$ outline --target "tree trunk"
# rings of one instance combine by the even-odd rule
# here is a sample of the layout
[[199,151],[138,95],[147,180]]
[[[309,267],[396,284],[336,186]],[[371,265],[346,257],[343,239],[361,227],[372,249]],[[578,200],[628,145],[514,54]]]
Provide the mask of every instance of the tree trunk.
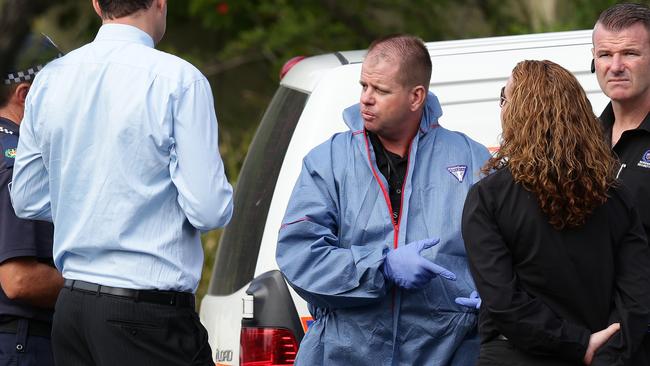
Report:
[[557,0],[528,0],[527,5],[530,13],[533,30],[537,32],[542,31],[548,31],[549,25],[556,23]]

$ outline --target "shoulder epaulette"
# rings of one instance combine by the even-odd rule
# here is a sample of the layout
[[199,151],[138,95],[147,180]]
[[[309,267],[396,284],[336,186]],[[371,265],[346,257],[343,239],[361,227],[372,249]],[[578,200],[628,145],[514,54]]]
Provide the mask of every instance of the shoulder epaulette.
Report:
[[12,135],[14,134],[14,132],[2,126],[0,126],[0,133]]

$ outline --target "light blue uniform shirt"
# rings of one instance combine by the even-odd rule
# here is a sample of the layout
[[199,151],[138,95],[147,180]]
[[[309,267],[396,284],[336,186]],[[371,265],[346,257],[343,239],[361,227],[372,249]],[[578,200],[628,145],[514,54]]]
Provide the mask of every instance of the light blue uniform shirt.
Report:
[[227,225],[232,213],[232,187],[227,181],[218,148],[217,122],[209,82],[195,67],[179,58],[154,49],[154,42],[148,34],[132,26],[109,24],[101,27],[94,41],[49,64],[37,76],[28,95],[14,170],[11,197],[17,215],[23,218],[53,221],[55,225],[54,252],[55,264],[65,278],[82,280],[109,286],[142,289],[166,289],[195,292],[204,262],[199,232]]

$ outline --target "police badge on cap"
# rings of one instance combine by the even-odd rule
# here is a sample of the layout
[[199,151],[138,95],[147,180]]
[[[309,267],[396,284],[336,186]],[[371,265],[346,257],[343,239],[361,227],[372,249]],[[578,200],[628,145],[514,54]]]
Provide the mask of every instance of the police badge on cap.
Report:
[[55,59],[62,56],[62,53],[50,38],[43,34],[35,35],[31,33],[26,39],[15,58],[14,64],[4,73],[4,84],[7,85],[31,81],[35,76],[46,64]]

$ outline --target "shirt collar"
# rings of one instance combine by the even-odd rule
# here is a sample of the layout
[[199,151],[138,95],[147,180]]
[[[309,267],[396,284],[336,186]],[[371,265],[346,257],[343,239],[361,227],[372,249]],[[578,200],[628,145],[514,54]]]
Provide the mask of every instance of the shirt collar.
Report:
[[1,117],[0,118],[0,127],[2,127],[12,132],[13,132],[13,134],[17,135],[19,131],[19,125],[8,119]]
[[[613,127],[615,120],[613,109],[611,102],[610,102],[603,111],[599,118],[601,122],[606,133],[609,133],[611,138],[611,131]],[[650,133],[650,113],[648,113],[642,122],[636,129],[642,129]]]
[[400,163],[405,162],[408,158],[408,149],[407,154],[403,157],[399,156],[399,155],[389,151],[385,149],[378,136],[369,130],[365,130],[369,138],[377,156],[382,155],[384,151],[391,158],[393,162]]
[[137,43],[153,48],[154,46],[154,41],[150,35],[136,27],[124,24],[111,23],[102,25],[95,38],[95,41],[123,41]]
[[650,132],[650,113],[648,113],[643,121],[638,128],[638,129],[642,129],[648,131],[646,132]]
[[601,114],[599,118],[600,121],[603,127],[604,131],[611,131],[613,126],[614,120],[613,107],[612,109],[611,101],[605,108]]

